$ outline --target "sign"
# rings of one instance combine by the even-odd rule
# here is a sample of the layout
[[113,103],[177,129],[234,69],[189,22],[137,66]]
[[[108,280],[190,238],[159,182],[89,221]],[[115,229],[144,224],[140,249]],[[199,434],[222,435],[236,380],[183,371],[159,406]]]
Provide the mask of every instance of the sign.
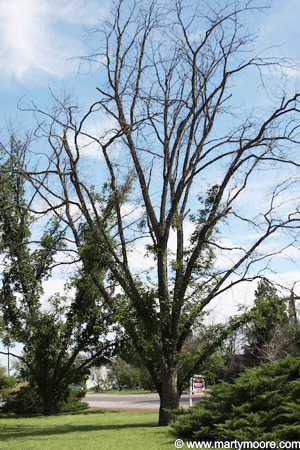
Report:
[[205,382],[203,377],[199,378],[193,378],[193,390],[192,395],[195,396],[202,396],[205,389]]
[[204,396],[205,386],[205,378],[201,375],[194,375],[190,380],[190,406],[192,406],[193,400],[192,402],[193,397],[202,397]]

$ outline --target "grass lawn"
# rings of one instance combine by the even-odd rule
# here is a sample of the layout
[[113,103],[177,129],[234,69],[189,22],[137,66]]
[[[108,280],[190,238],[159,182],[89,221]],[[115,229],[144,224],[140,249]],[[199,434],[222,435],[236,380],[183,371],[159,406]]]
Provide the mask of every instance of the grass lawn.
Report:
[[157,427],[158,413],[137,411],[133,412],[88,411],[90,412],[73,415],[66,415],[46,417],[12,418],[1,416],[0,421],[0,449],[11,450],[28,450],[32,449],[53,450],[161,450],[174,449],[174,438],[170,435],[167,427]]
[[87,391],[89,392],[87,393],[98,394],[115,394],[119,395],[146,394],[151,394],[156,393],[148,390],[133,390],[127,389],[117,390],[107,390],[96,392],[95,390],[91,389]]

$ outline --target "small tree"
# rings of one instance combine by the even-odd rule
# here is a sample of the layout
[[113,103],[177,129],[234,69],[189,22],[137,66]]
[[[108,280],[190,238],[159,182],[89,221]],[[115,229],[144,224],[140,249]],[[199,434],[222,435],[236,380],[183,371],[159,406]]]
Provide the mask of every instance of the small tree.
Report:
[[128,363],[121,359],[122,358],[116,357],[112,362],[112,366],[109,375],[110,380],[114,383],[118,384],[120,389],[125,386],[129,387],[130,389],[134,389],[138,387],[139,383],[139,370],[131,364]]
[[[130,365],[134,370],[136,374],[137,384],[140,387],[145,390],[155,391],[156,388],[152,380],[151,375],[144,362],[130,340],[131,339],[125,338],[119,340],[118,346],[115,350],[115,354],[117,358],[122,360]],[[119,336],[122,336],[120,332],[119,330]]]
[[[81,268],[73,278],[71,285],[75,290],[75,297],[71,298],[55,295],[45,303],[42,300],[43,289],[42,282],[50,276],[52,269],[58,265],[57,254],[65,251],[65,235],[57,219],[50,221],[39,242],[31,240],[32,228],[35,223],[28,210],[30,203],[24,192],[26,180],[21,173],[23,158],[28,143],[20,143],[12,135],[10,145],[10,156],[2,163],[0,179],[0,218],[1,240],[0,248],[4,259],[4,267],[0,292],[0,303],[3,324],[10,332],[10,340],[24,345],[24,351],[22,356],[11,354],[22,361],[22,375],[27,379],[42,401],[44,414],[53,414],[58,403],[66,395],[67,387],[71,382],[80,380],[87,372],[89,366],[94,359],[99,359],[106,350],[112,346],[112,342],[106,342],[105,337],[111,319],[104,310],[101,297],[92,282],[84,279],[85,266]],[[87,352],[87,358],[76,366],[76,359],[80,352]],[[98,265],[98,276],[100,270]]]
[[295,310],[292,315],[289,305],[289,299],[279,294],[274,286],[272,286],[268,280],[264,279],[259,282],[255,292],[254,307],[250,322],[245,326],[244,331],[247,342],[245,349],[253,365],[261,361],[274,361],[285,356],[286,353],[299,354],[295,346],[295,340],[293,337],[300,325],[295,320]]

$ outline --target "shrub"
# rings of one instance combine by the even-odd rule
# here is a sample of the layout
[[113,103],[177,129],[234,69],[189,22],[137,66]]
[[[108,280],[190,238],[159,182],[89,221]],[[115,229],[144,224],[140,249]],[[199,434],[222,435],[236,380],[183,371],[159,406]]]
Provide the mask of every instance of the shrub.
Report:
[[0,398],[4,399],[5,400],[9,394],[16,384],[17,383],[17,379],[13,376],[7,376],[5,373],[5,369],[1,367],[0,368]]
[[[11,412],[17,414],[42,414],[44,407],[41,397],[39,396],[36,388],[30,385],[25,385],[20,387],[17,391],[11,392],[2,408],[2,412]],[[54,413],[73,412],[81,411],[88,408],[88,404],[80,400],[85,396],[86,390],[78,390],[68,386],[64,399],[57,403]]]
[[19,387],[16,391],[14,391],[9,394],[6,402],[2,408],[2,412],[10,412],[18,414],[32,414],[41,413],[43,409],[43,403],[41,399],[38,395],[36,389],[29,385],[24,384],[24,385]]
[[88,403],[80,401],[84,398],[84,397],[86,393],[86,390],[81,390],[70,387],[67,388],[68,393],[66,399],[58,403],[57,408],[57,412],[62,412],[60,413],[69,412],[75,412],[84,410],[88,408],[90,408],[89,407]]
[[174,433],[182,438],[208,440],[258,440],[294,440],[299,438],[300,432],[300,358],[290,356],[275,362],[262,364],[256,368],[247,369],[231,384],[223,382],[212,388],[212,398],[203,400],[186,412],[177,412],[180,416],[178,423],[173,425]]

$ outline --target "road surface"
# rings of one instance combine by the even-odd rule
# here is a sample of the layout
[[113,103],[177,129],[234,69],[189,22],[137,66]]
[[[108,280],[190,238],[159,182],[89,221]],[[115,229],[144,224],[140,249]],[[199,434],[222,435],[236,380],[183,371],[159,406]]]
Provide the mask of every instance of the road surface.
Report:
[[[157,393],[145,394],[101,394],[87,393],[84,399],[92,408],[109,409],[119,409],[126,410],[130,409],[139,410],[148,410],[159,411],[159,397]],[[182,394],[180,401],[180,406],[187,408],[189,407],[189,394]],[[196,401],[198,400],[193,400],[193,405]]]

